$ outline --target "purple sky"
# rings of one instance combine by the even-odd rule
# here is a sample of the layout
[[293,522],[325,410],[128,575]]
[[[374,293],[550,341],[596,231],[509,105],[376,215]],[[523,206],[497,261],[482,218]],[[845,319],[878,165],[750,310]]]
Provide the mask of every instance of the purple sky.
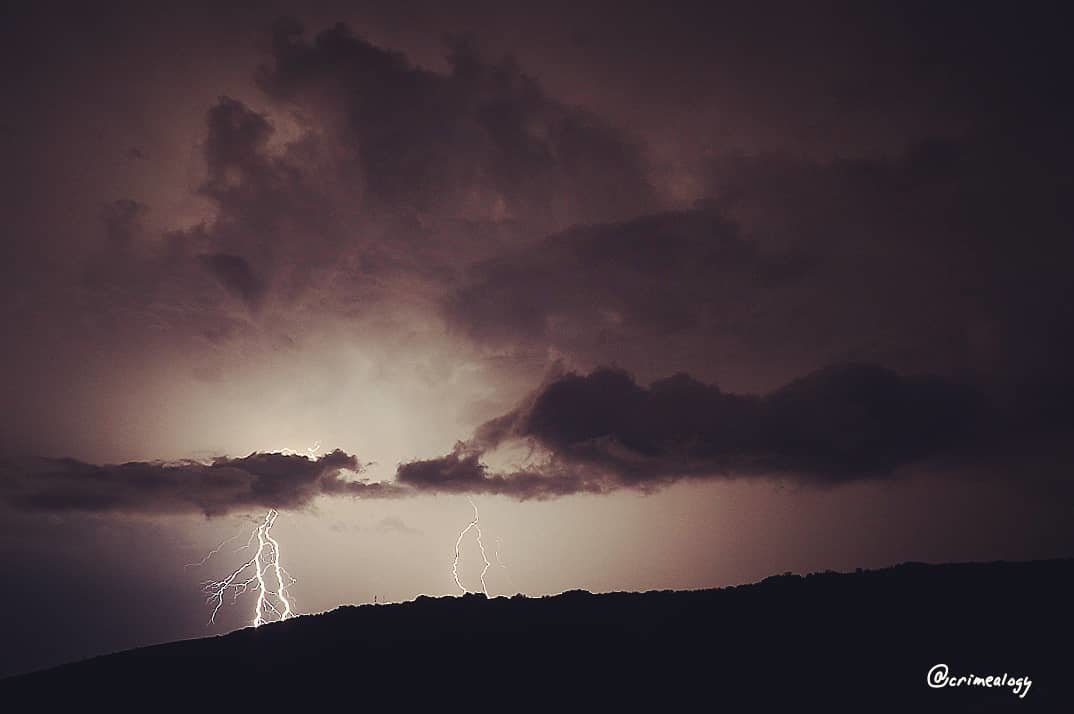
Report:
[[[0,598],[5,649],[0,674],[127,646],[219,632],[245,623],[248,607],[226,608],[208,629],[198,582],[216,574],[183,567],[276,507],[300,611],[457,591],[450,572],[455,538],[478,503],[487,543],[499,545],[505,566],[489,571],[492,594],[724,586],[787,570],[849,569],[913,560],[990,560],[1071,555],[1071,363],[1074,355],[1067,41],[1049,12],[942,8],[933,3],[672,3],[507,3],[186,3],[166,11],[137,4],[28,3],[4,10],[0,270],[0,566],[9,578]],[[472,585],[481,563],[468,549],[459,570]],[[320,445],[315,459],[277,453]]]

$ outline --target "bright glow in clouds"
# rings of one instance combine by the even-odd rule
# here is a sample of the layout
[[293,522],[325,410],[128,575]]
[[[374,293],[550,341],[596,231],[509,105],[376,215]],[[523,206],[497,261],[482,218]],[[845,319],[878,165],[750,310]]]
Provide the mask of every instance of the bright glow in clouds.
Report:
[[316,460],[321,444],[322,443],[318,440],[312,446],[307,448],[304,452],[299,452],[289,448],[285,448],[278,451],[278,453],[286,456],[301,455],[311,460]]

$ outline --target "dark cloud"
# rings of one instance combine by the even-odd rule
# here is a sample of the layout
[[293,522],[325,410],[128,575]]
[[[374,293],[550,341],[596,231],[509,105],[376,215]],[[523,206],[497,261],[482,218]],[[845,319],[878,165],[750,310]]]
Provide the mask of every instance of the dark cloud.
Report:
[[508,243],[517,243],[578,222],[606,220],[656,206],[640,148],[615,129],[584,110],[558,103],[510,59],[490,64],[469,40],[455,39],[449,45],[449,73],[439,73],[413,66],[403,54],[377,47],[340,24],[305,41],[296,22],[283,19],[274,26],[271,62],[261,67],[258,84],[273,103],[261,111],[225,95],[207,112],[203,152],[206,176],[198,191],[215,205],[215,216],[194,227],[171,233],[171,241],[199,260],[229,291],[254,308],[270,303],[283,307],[307,297],[321,305],[369,305],[384,297],[394,283],[418,276],[438,291],[455,269]]
[[[742,391],[761,392],[825,363],[851,361],[886,363],[903,372],[966,375],[1051,391],[1057,406],[1071,390],[1063,369],[1074,354],[1067,236],[1071,223],[1065,146],[1047,154],[1041,137],[1024,130],[1005,138],[999,128],[1028,128],[1040,108],[1061,109],[1048,95],[1039,52],[1014,66],[1039,71],[1024,85],[1015,72],[974,76],[989,104],[1016,97],[1033,105],[1023,124],[1008,102],[1004,121],[990,119],[970,133],[942,124],[919,127],[899,151],[856,156],[833,143],[820,157],[779,148],[744,153],[695,133],[683,138],[703,168],[697,207],[660,212],[649,181],[658,176],[674,184],[679,174],[654,174],[643,146],[591,111],[554,98],[546,86],[554,71],[524,69],[511,58],[492,59],[463,34],[449,40],[446,60],[434,71],[341,25],[308,36],[295,20],[275,24],[254,92],[221,97],[206,112],[201,150],[205,173],[196,190],[214,209],[200,225],[159,238],[143,225],[160,209],[131,198],[108,203],[88,271],[100,296],[78,295],[56,307],[80,327],[83,348],[124,344],[137,359],[151,340],[250,342],[278,323],[270,310],[315,290],[299,324],[310,328],[369,309],[427,299],[415,314],[437,305],[450,326],[495,356],[536,355],[537,368],[558,356],[577,370],[614,362],[645,379],[680,371]],[[856,112],[890,108],[884,82],[858,86],[838,71],[827,89]],[[966,73],[974,65],[932,36],[903,60],[923,76],[935,65]],[[632,26],[632,32],[683,32],[709,50],[735,52],[682,25],[682,16]],[[882,42],[886,62],[920,16],[865,25],[872,32],[896,26],[899,43]],[[474,466],[464,453],[438,468],[459,484]],[[981,53],[981,20],[976,17],[962,43]],[[132,134],[121,144],[149,155],[159,156],[155,146]],[[816,41],[785,31],[797,25],[780,15],[786,26],[766,41]],[[224,290],[259,314],[230,316]],[[752,16],[729,13],[721,33]],[[21,379],[13,379],[19,402],[31,401]],[[831,62],[855,75],[868,76],[861,65]],[[603,25],[580,30],[608,42]],[[33,305],[39,293],[25,290],[18,304]],[[50,364],[29,351],[20,364]],[[838,36],[863,18],[829,27]],[[197,374],[213,374],[218,365],[197,365]],[[175,354],[174,344],[158,344],[161,354]],[[633,125],[624,111],[614,124]],[[959,85],[948,75],[936,87]],[[372,345],[385,335],[363,335]]]
[[[984,421],[983,400],[973,389],[934,377],[906,377],[873,365],[851,365],[818,370],[764,396],[731,394],[681,373],[643,388],[626,372],[603,368],[585,376],[567,374],[548,383],[516,410],[482,426],[472,441],[444,457],[400,465],[398,481],[422,490],[502,493],[524,498],[541,498],[576,492],[596,492],[623,487],[650,489],[687,477],[785,476],[810,483],[829,485],[891,474],[898,467],[935,456],[963,443]],[[551,453],[549,462],[528,472],[491,475],[480,459],[491,449],[515,440],[527,441]]]
[[340,24],[305,42],[300,23],[285,18],[274,25],[273,63],[263,68],[260,85],[273,96],[321,110],[321,126],[336,124],[354,160],[345,169],[365,187],[365,201],[374,212],[380,208],[498,221],[554,217],[562,223],[601,220],[653,206],[653,197],[639,149],[623,135],[591,113],[556,102],[510,58],[491,63],[481,56],[473,39],[457,37],[449,41],[449,74],[435,73],[412,65],[403,54],[377,47]]
[[587,340],[613,340],[635,337],[656,338],[677,333],[706,331],[746,318],[742,310],[731,313],[725,309],[730,302],[740,301],[744,293],[797,279],[809,261],[803,256],[766,255],[755,241],[743,236],[737,225],[712,208],[644,216],[626,222],[579,226],[473,266],[466,282],[452,293],[445,306],[448,319],[478,341],[496,345],[531,340],[576,349]]
[[447,491],[457,491],[464,492],[480,489],[487,477],[486,468],[480,461],[481,452],[475,451],[468,452],[460,445],[453,453],[437,459],[416,461],[399,465],[397,472],[398,481],[420,488],[429,488]]
[[1063,181],[1054,158],[1040,161],[1008,142],[929,137],[892,156],[816,160],[785,154],[718,154],[707,159],[704,178],[708,198],[693,210],[664,212],[627,221],[575,227],[474,264],[446,298],[443,311],[450,324],[482,346],[516,353],[552,348],[583,368],[613,362],[650,378],[677,370],[763,392],[797,374],[831,363],[862,362],[889,364],[900,371],[966,375],[995,382],[1038,379],[1045,364],[1050,385],[1065,379],[1063,366],[1074,354],[1073,294],[1062,268],[1074,254],[1058,240],[1074,226],[1074,215],[1061,197]]
[[210,273],[214,275],[226,290],[242,300],[252,309],[259,307],[265,292],[265,285],[254,272],[248,262],[240,256],[225,254],[206,254],[198,257],[202,264]]
[[343,471],[358,472],[362,468],[355,457],[337,450],[315,459],[275,453],[255,453],[239,458],[219,457],[207,463],[192,461],[170,462],[136,462],[98,466],[71,459],[43,459],[0,462],[0,500],[19,510],[39,512],[85,511],[92,512],[170,513],[202,513],[213,516],[254,508],[300,508],[308,505],[319,495],[366,497],[381,497],[400,494],[400,490],[391,484],[346,480]]
[[989,381],[1067,381],[1065,365],[1074,354],[1074,317],[1068,307],[1074,294],[1061,266],[1074,259],[1070,245],[1058,239],[1074,226],[1074,213],[1063,197],[1070,189],[1063,151],[1049,152],[1011,137],[991,136],[986,139],[926,138],[893,157],[811,160],[784,154],[724,156],[711,160],[708,178],[710,192],[727,216],[772,250],[800,247],[818,258],[805,281],[761,297],[764,308],[741,334],[761,352],[775,353],[783,343],[810,350],[842,351],[853,358],[898,365],[902,370],[970,373]]
[[285,302],[293,300],[312,284],[314,271],[335,265],[347,251],[347,240],[341,225],[335,192],[319,190],[317,171],[312,177],[297,164],[293,152],[274,152],[268,144],[277,131],[268,118],[238,100],[222,96],[206,115],[207,136],[202,148],[207,174],[198,191],[217,207],[213,220],[171,234],[170,239],[196,258],[228,291],[252,308],[259,308],[273,291]]
[[477,493],[506,495],[522,499],[539,498],[550,498],[580,493],[601,493],[614,487],[598,474],[589,474],[580,464],[578,468],[560,468],[553,465],[545,465],[538,469],[507,474],[492,473],[480,460],[483,455],[482,451],[466,444],[458,443],[452,453],[434,459],[418,460],[402,464],[397,469],[397,482],[418,491],[453,493]]

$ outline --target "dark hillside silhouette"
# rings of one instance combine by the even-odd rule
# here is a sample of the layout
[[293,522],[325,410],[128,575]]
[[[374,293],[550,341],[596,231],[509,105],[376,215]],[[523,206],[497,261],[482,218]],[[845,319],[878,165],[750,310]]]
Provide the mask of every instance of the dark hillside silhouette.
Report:
[[[39,712],[65,703],[109,711],[189,705],[205,711],[299,702],[344,711],[453,711],[461,709],[512,711],[518,708],[675,711],[1069,711],[1074,686],[1071,605],[1074,600],[1074,558],[1038,562],[937,565],[909,563],[877,571],[772,576],[757,584],[705,591],[592,594],[580,590],[543,598],[424,597],[402,604],[353,606],[211,638],[148,647],[0,681],[0,692],[32,702]],[[929,689],[925,673],[938,662],[948,664],[953,675],[1028,675],[1034,683],[1022,700],[1008,688]]]

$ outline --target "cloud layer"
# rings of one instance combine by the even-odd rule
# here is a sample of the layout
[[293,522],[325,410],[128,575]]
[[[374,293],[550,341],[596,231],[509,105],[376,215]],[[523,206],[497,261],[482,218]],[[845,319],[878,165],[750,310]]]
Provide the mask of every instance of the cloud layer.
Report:
[[[426,491],[502,493],[522,498],[542,498],[579,492],[597,492],[627,487],[648,490],[685,478],[780,476],[815,484],[836,484],[891,474],[898,467],[932,457],[960,444],[981,424],[983,399],[970,388],[933,377],[905,377],[872,364],[831,367],[804,376],[765,396],[731,394],[681,373],[643,388],[626,372],[604,368],[585,375],[567,374],[546,384],[522,406],[481,426],[472,440],[444,457],[400,465],[398,482]],[[550,456],[541,466],[510,473],[492,473],[480,460],[485,453],[511,441],[524,441],[541,449]]]
[[[893,474],[896,468],[942,454],[976,434],[984,421],[984,400],[973,389],[934,377],[906,377],[872,364],[829,367],[802,377],[766,395],[732,394],[681,373],[643,387],[624,371],[603,367],[587,375],[568,373],[551,380],[513,410],[480,426],[472,439],[445,456],[399,464],[395,483],[347,480],[343,472],[361,472],[357,458],[337,450],[318,458],[259,452],[240,458],[219,457],[209,462],[142,462],[97,466],[70,459],[47,459],[2,465],[0,499],[18,509],[34,511],[104,511],[170,513],[201,512],[210,516],[254,508],[303,508],[320,496],[394,498],[424,492],[501,494],[521,499],[545,499],[580,493],[603,493],[626,487],[648,492],[684,478],[783,477],[814,485],[832,485]],[[499,447],[521,443],[545,456],[536,463],[504,472],[491,470],[482,460]]]
[[82,511],[91,512],[163,513],[202,513],[213,516],[259,508],[296,509],[306,507],[319,495],[345,495],[359,497],[397,495],[400,491],[391,484],[370,483],[344,479],[343,472],[360,472],[361,466],[355,457],[337,450],[315,459],[276,453],[256,453],[240,458],[219,457],[207,463],[186,461],[176,463],[140,462],[98,466],[71,459],[39,459],[28,462],[0,464],[0,500],[19,510],[46,512]]
[[[264,415],[263,394],[306,390],[306,374],[324,377],[309,412],[332,414],[343,394],[331,371],[351,363],[350,345],[385,346],[365,375],[373,384],[411,364],[416,383],[444,385],[462,371],[479,375],[469,395],[446,398],[438,451],[456,428],[506,411],[449,455],[403,463],[386,495],[421,490],[507,493],[531,498],[655,485],[688,476],[782,474],[821,484],[868,478],[932,456],[964,439],[982,401],[947,378],[908,378],[900,374],[956,375],[1025,409],[1031,428],[1065,427],[1074,339],[1069,276],[1071,211],[1062,200],[1069,148],[1052,140],[1064,125],[1042,79],[1050,50],[1013,57],[1040,85],[1011,74],[974,74],[975,93],[958,92],[968,75],[937,75],[937,96],[982,119],[969,128],[937,121],[904,124],[894,142],[812,140],[755,147],[744,129],[728,137],[702,132],[687,119],[677,159],[664,151],[663,110],[639,105],[606,117],[550,92],[570,87],[549,65],[532,74],[509,55],[497,60],[464,35],[450,35],[440,64],[426,65],[338,23],[314,34],[287,17],[272,24],[234,97],[223,91],[196,105],[198,178],[187,186],[209,209],[153,233],[160,194],[98,202],[96,239],[57,229],[48,252],[12,252],[10,264],[41,265],[42,279],[0,281],[18,299],[2,328],[10,345],[3,453],[75,453],[97,463],[101,432],[116,432],[115,444],[145,444],[140,424],[112,428],[109,410],[128,417],[149,402],[177,405],[175,369],[202,384],[259,375],[233,402]],[[279,494],[267,490],[272,454],[205,463],[140,461],[101,468],[82,461],[45,460],[13,467],[5,498],[26,507],[96,506],[83,484],[102,482],[101,508],[228,510],[216,482],[246,479],[233,500],[238,505],[305,504],[317,493],[378,491],[283,461]],[[863,86],[843,47],[817,65],[833,83],[830,110],[868,134],[875,124],[843,105],[887,111],[922,88]],[[916,31],[917,19],[860,28],[848,19],[825,30],[855,38],[872,31],[873,45],[890,60]],[[493,453],[514,444],[530,445],[544,460],[519,469],[491,468]],[[576,372],[551,381],[513,411],[507,406],[558,360]],[[386,407],[406,425],[423,406],[420,388]],[[85,392],[69,424],[55,425],[53,405],[77,389]],[[978,66],[945,44],[930,54],[966,72]],[[176,450],[207,447],[174,429],[159,429]],[[603,38],[623,66],[634,66],[636,52]],[[340,344],[342,357],[302,360]],[[137,164],[151,163],[160,152],[148,143]],[[425,362],[431,344],[446,354],[434,365]],[[250,423],[249,434],[291,426]],[[930,74],[917,59],[903,58],[916,75]],[[918,101],[915,114],[928,119],[933,103]],[[705,35],[699,61],[716,49]],[[802,118],[781,104],[773,116]],[[830,363],[883,364],[824,369]],[[145,484],[160,479],[159,500]],[[651,127],[645,138],[623,128]],[[968,49],[987,36],[969,33]]]

